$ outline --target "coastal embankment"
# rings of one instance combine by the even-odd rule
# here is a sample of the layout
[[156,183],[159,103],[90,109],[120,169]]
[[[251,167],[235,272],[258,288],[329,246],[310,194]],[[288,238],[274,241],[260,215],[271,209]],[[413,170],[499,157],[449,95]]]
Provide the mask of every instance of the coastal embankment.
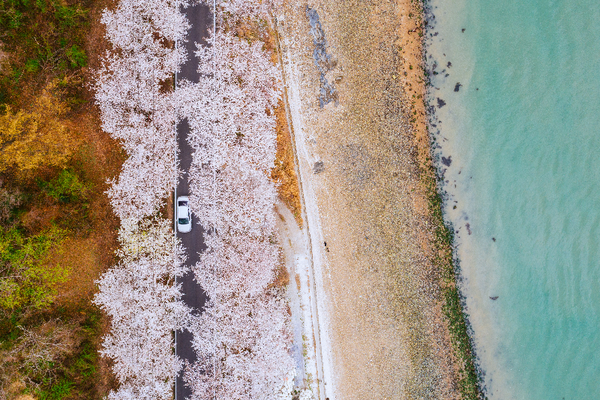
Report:
[[287,104],[297,163],[311,262],[300,263],[311,272],[305,280],[305,271],[291,271],[290,280],[300,287],[308,282],[312,289],[310,301],[314,303],[313,323],[318,339],[310,342],[316,346],[318,399],[443,399],[478,398],[477,380],[452,265],[451,235],[444,225],[431,157],[424,100],[426,89],[422,42],[424,21],[421,3],[409,1],[312,1],[306,2],[287,2],[276,17]]

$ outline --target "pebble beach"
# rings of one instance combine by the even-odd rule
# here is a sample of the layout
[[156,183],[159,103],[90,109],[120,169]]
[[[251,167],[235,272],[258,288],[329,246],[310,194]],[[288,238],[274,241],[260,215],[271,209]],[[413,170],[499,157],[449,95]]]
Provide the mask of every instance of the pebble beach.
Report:
[[447,322],[442,311],[442,299],[434,238],[434,227],[423,174],[431,161],[424,102],[425,88],[422,54],[422,16],[419,8],[409,1],[311,1],[307,3],[291,2],[285,5],[277,20],[298,167],[312,244],[320,317],[322,341],[327,350],[323,352],[325,399],[460,399],[457,371],[463,366],[453,352]]

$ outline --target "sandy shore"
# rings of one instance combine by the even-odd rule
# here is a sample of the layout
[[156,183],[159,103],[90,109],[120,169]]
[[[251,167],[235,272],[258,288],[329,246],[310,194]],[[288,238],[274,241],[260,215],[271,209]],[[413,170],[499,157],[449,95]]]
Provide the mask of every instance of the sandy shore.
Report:
[[429,155],[429,143],[425,128],[423,71],[421,67],[421,44],[417,10],[412,9],[410,1],[311,1],[307,3],[289,2],[277,18],[286,82],[286,88],[312,255],[311,271],[314,281],[315,323],[320,337],[317,344],[319,399],[459,399],[456,386],[455,361],[450,350],[447,328],[441,315],[440,293],[432,260],[433,238],[426,197],[419,166]]

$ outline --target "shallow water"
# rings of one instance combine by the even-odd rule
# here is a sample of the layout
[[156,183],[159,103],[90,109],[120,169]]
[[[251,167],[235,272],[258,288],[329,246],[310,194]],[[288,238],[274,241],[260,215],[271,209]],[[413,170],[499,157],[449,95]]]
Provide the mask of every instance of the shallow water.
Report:
[[[435,21],[428,34],[439,34],[429,39],[430,66],[434,60],[438,65],[430,94],[431,104],[436,106],[435,136],[438,156],[451,157],[450,167],[438,162],[445,170],[446,215],[457,231],[458,256],[464,280],[463,289],[489,397],[493,399],[600,399],[600,235],[600,37],[600,2],[588,0],[501,0],[458,0],[451,2],[433,0],[431,4]],[[438,108],[438,98],[447,104]]]

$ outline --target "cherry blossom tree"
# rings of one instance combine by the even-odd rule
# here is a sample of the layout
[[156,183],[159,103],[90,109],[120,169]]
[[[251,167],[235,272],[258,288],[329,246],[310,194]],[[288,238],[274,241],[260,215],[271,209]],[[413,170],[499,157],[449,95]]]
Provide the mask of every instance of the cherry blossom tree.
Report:
[[106,27],[106,37],[113,47],[113,51],[106,54],[102,68],[97,72],[96,87],[96,100],[101,112],[103,129],[120,141],[129,158],[125,163],[121,175],[114,181],[109,193],[115,212],[121,218],[143,218],[151,215],[163,204],[165,199],[175,185],[179,173],[176,160],[175,126],[176,122],[175,95],[169,88],[169,82],[186,58],[184,47],[174,45],[184,40],[189,25],[180,8],[188,3],[180,0],[162,0],[149,2],[142,0],[121,0],[115,10],[103,12],[102,21]]
[[[228,29],[220,29],[209,39],[209,47],[198,47],[199,83],[178,82],[177,90],[171,90],[170,80],[186,57],[182,47],[174,44],[184,42],[189,25],[181,11],[188,2],[175,0],[121,0],[113,11],[105,11],[102,18],[112,50],[106,54],[102,68],[97,72],[96,99],[101,112],[103,129],[120,142],[128,156],[121,173],[113,182],[108,193],[116,214],[121,219],[119,264],[104,274],[98,283],[100,290],[94,301],[112,318],[112,330],[104,339],[102,354],[114,360],[114,371],[121,385],[108,399],[171,399],[174,378],[184,365],[173,352],[173,331],[187,329],[193,332],[197,361],[186,368],[185,377],[193,392],[192,399],[273,399],[288,396],[294,367],[290,352],[291,339],[288,309],[282,290],[272,286],[281,256],[275,233],[275,214],[276,188],[270,177],[275,158],[276,144],[274,109],[282,95],[279,72],[261,43],[242,40]],[[198,221],[206,230],[206,250],[193,270],[197,281],[209,295],[209,301],[200,317],[194,317],[181,300],[181,289],[175,279],[184,274],[182,247],[172,236],[168,222],[154,217],[176,183],[179,173],[176,156],[175,124],[182,118],[188,119],[191,130],[188,140],[194,151],[190,176],[190,205]],[[274,3],[266,0],[219,0],[217,11],[220,23],[265,19]]]
[[187,328],[191,320],[189,308],[181,301],[181,286],[175,282],[175,278],[184,275],[182,246],[176,242],[167,220],[155,219],[137,222],[127,221],[122,225],[119,234],[121,249],[117,252],[121,259],[120,263],[104,274],[98,282],[99,291],[94,300],[112,319],[111,331],[104,339],[101,354],[114,360],[113,370],[122,387],[109,395],[109,399],[171,399],[175,374],[182,368],[182,362],[173,352],[173,331]]
[[[250,18],[260,20],[264,20],[268,19],[272,11],[282,4],[282,0],[217,0],[216,3],[218,11],[218,14],[225,18],[237,20],[246,18]],[[213,5],[213,0],[200,0],[203,2],[212,7]]]
[[182,82],[179,94],[180,112],[188,119],[191,130],[188,141],[195,150],[190,178],[191,204],[194,212],[205,227],[219,230],[228,229],[247,231],[253,235],[261,235],[264,229],[271,230],[274,223],[273,207],[277,193],[268,175],[274,164],[276,147],[275,120],[272,112],[281,96],[279,71],[273,64],[259,42],[251,44],[228,33],[218,31],[216,38],[210,38],[211,47],[199,47],[197,54],[201,79],[197,84]]
[[[291,338],[288,309],[282,292],[271,285],[282,260],[275,232],[275,215],[276,187],[269,177],[275,161],[276,143],[274,109],[281,96],[279,72],[260,42],[250,43],[235,36],[232,32],[220,30],[209,38],[209,47],[198,47],[197,55],[201,79],[198,83],[183,82],[178,93],[181,117],[187,118],[191,128],[188,140],[194,151],[190,176],[190,203],[194,213],[209,233],[205,234],[206,249],[197,265],[193,267],[196,279],[211,298],[192,330],[198,361],[186,369],[185,378],[193,393],[192,399],[274,399],[290,388],[289,381],[294,365],[290,353]],[[240,6],[251,15],[260,3],[222,2],[231,11]]]
[[266,292],[258,296],[228,295],[211,299],[211,303],[200,317],[195,329],[194,344],[199,360],[186,370],[185,377],[193,392],[193,399],[237,399],[270,400],[275,398],[285,386],[289,372],[294,368],[293,361],[289,354],[288,345],[291,341],[287,310],[287,305],[281,299],[281,294]]
[[186,57],[182,47],[174,44],[183,41],[189,26],[180,8],[188,2],[176,0],[121,0],[115,9],[103,12],[102,21],[106,27],[106,37],[113,47],[106,55],[96,78],[96,101],[100,109],[103,129],[120,142],[128,157],[118,178],[113,181],[108,193],[116,215],[121,218],[119,264],[104,274],[98,282],[99,291],[94,300],[111,318],[111,332],[104,338],[102,354],[114,360],[113,370],[121,386],[109,394],[109,399],[171,399],[175,376],[183,367],[182,361],[174,354],[173,331],[188,328],[191,318],[191,311],[181,300],[181,286],[175,280],[184,274],[182,246],[175,241],[169,222],[155,217],[174,187],[179,173],[176,157],[175,125],[177,121],[176,96],[172,88],[172,77]]
[[266,287],[273,281],[275,268],[280,264],[280,252],[279,245],[271,238],[251,238],[239,235],[235,236],[211,233],[204,236],[207,249],[201,257],[201,262],[195,266],[194,271],[197,282],[203,287],[209,297],[215,299],[219,296],[232,296],[238,293],[243,293],[250,296],[254,296],[263,293]]

